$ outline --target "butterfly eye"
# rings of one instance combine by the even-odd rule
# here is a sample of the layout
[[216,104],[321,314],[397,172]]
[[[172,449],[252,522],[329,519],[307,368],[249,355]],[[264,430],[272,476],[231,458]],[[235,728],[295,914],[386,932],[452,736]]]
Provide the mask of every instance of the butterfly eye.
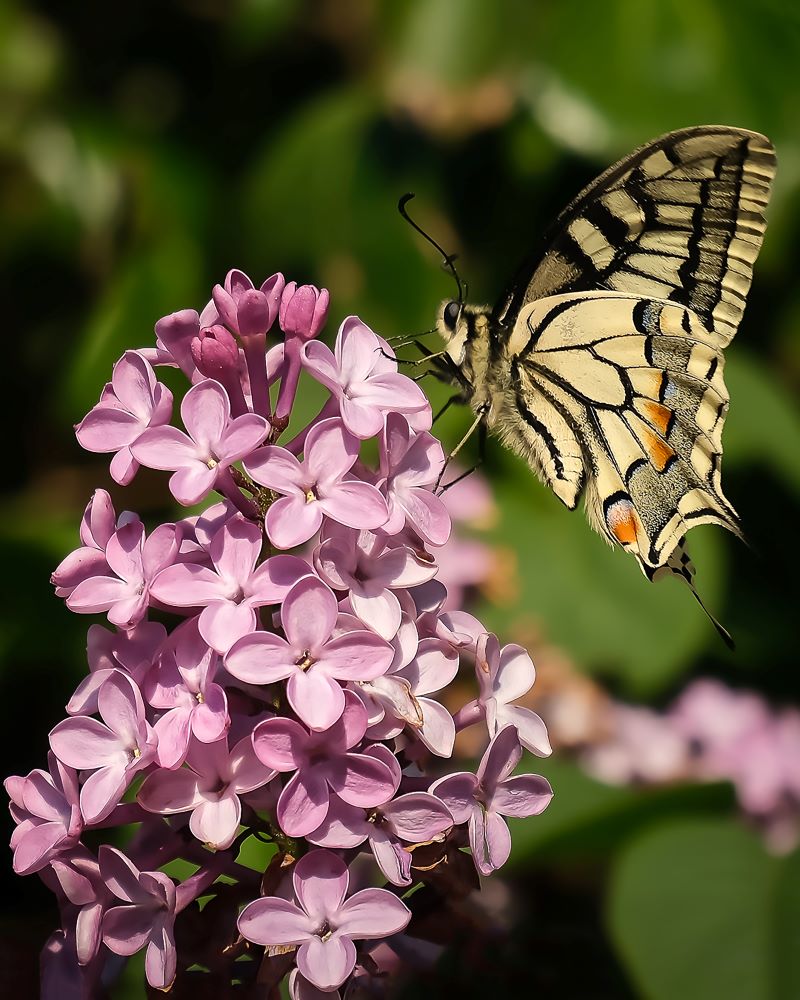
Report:
[[444,324],[449,330],[454,331],[461,311],[461,306],[459,302],[451,301],[445,307],[443,315]]

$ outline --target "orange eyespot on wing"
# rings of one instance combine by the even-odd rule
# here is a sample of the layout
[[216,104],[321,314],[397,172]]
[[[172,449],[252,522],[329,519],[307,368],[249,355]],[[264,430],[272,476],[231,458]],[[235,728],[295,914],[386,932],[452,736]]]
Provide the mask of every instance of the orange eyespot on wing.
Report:
[[637,540],[637,534],[639,523],[634,506],[630,499],[623,496],[606,503],[605,516],[607,527],[614,538],[622,545],[635,545]]

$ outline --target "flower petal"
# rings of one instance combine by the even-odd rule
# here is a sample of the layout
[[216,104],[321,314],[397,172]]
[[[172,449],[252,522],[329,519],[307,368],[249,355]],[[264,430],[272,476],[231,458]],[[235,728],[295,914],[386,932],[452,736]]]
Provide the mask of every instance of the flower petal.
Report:
[[293,874],[293,885],[298,901],[309,917],[319,925],[325,920],[334,922],[347,893],[349,882],[349,875],[347,866],[339,856],[327,850],[313,850],[304,856],[296,865]]
[[503,781],[496,789],[490,804],[492,810],[503,816],[523,818],[540,814],[549,804],[553,796],[553,791],[549,783],[544,777],[534,774],[522,774]]
[[338,614],[338,604],[331,590],[320,580],[312,575],[302,579],[294,586],[286,597],[281,610],[281,621],[288,640],[297,654],[308,652],[316,659],[319,652],[332,633]]
[[309,939],[314,930],[314,924],[307,914],[294,903],[279,897],[265,897],[253,901],[244,908],[238,918],[238,927],[240,932],[246,939],[263,946],[290,945],[298,945]]
[[308,939],[298,950],[296,961],[298,970],[313,984],[327,992],[341,985],[354,968],[356,959],[356,949],[350,938],[333,936],[324,941],[316,935]]
[[408,907],[392,893],[384,889],[368,888],[355,893],[347,900],[339,911],[338,930],[349,937],[360,939],[382,938],[397,933],[407,925],[411,917]]
[[327,812],[330,794],[324,777],[312,768],[306,768],[293,776],[283,790],[278,800],[277,813],[278,822],[284,832],[293,837],[303,837],[317,828],[323,821]]

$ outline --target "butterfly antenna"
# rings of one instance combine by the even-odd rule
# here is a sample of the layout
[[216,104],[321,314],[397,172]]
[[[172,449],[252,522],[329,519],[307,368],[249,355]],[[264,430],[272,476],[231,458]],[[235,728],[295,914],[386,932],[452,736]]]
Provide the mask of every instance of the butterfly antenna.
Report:
[[406,204],[416,196],[410,192],[403,195],[398,201],[398,210],[402,217],[427,241],[442,255],[444,265],[451,273],[456,283],[458,290],[458,299],[459,305],[463,305],[466,300],[466,285],[461,280],[455,266],[456,254],[448,254],[440,244],[426,232],[411,218],[406,209]]

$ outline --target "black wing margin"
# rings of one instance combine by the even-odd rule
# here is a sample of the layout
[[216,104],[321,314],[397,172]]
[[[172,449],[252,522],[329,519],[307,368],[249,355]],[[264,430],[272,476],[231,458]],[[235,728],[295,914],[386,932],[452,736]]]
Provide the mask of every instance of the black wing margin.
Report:
[[598,177],[562,212],[546,235],[542,250],[526,261],[492,313],[496,325],[512,331],[519,310],[532,300],[563,293],[602,289],[674,301],[695,311],[724,347],[733,337],[740,321],[766,226],[765,217],[776,161],[772,143],[762,134],[721,126],[700,126],[670,133],[634,151]]

